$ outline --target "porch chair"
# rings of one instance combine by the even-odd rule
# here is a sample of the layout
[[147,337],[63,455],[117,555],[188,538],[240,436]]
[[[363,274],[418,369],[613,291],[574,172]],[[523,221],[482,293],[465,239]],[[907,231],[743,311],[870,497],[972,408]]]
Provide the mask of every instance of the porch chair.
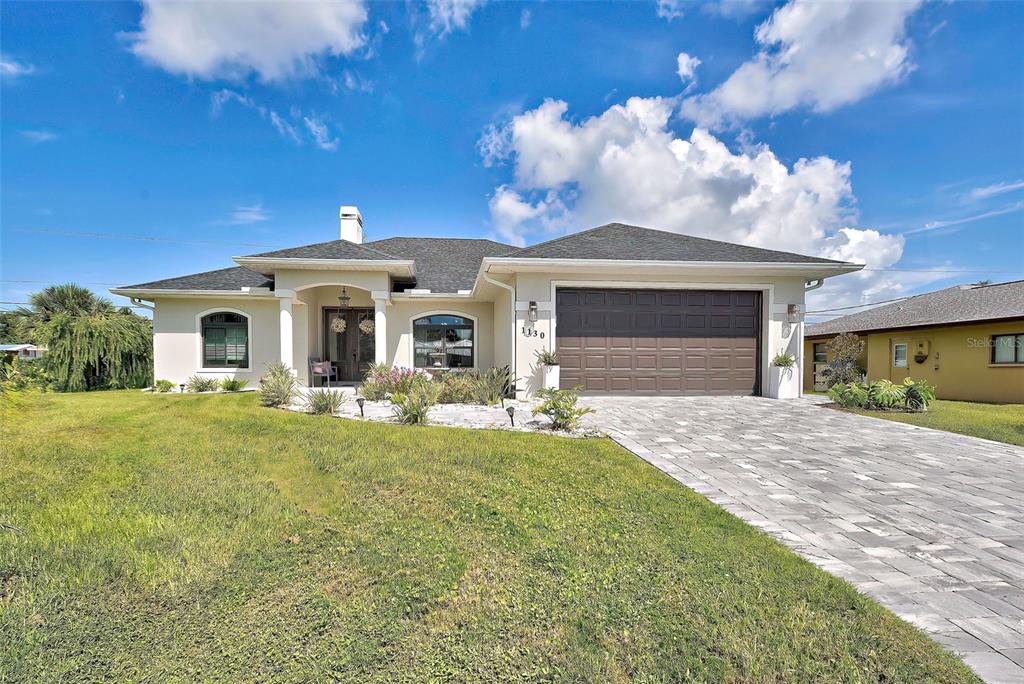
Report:
[[330,361],[323,361],[313,358],[308,358],[309,366],[310,380],[313,386],[315,386],[315,377],[321,377],[326,379],[327,387],[330,387],[331,378],[337,380],[337,371]]

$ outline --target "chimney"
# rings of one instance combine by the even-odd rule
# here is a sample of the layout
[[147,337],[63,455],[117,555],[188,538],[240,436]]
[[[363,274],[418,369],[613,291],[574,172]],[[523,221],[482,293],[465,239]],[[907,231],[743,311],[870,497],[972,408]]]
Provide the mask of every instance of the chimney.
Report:
[[357,206],[341,206],[339,211],[340,225],[340,239],[360,245],[363,241],[363,222],[361,214]]

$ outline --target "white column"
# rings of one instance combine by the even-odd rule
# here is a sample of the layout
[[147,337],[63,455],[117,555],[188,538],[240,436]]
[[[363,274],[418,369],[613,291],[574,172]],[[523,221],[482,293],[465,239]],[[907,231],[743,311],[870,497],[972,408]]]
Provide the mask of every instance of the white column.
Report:
[[280,338],[280,356],[281,362],[289,368],[294,369],[293,324],[293,302],[290,296],[283,296],[279,298],[280,314],[279,318]]
[[389,301],[389,295],[387,292],[373,291],[371,295],[375,303],[375,317],[374,321],[375,331],[375,363],[379,364],[383,364],[387,363],[387,330],[386,307]]

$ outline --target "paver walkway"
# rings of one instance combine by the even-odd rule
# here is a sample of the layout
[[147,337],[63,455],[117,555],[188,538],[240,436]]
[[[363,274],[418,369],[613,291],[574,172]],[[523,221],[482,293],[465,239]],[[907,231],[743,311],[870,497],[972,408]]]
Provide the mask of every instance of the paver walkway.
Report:
[[820,406],[815,397],[792,401],[722,397],[589,397],[582,401],[598,409],[587,421],[642,458],[744,520],[768,532],[823,569],[846,580],[963,657],[988,682],[1024,682],[1024,448],[850,414]]

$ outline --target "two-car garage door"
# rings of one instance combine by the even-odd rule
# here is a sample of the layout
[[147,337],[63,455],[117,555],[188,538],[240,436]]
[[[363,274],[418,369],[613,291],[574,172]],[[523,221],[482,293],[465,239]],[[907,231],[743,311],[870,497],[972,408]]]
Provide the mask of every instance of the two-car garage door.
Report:
[[755,291],[723,291],[567,288],[556,291],[556,338],[562,388],[581,386],[587,393],[710,395],[759,395],[759,363],[761,295]]

